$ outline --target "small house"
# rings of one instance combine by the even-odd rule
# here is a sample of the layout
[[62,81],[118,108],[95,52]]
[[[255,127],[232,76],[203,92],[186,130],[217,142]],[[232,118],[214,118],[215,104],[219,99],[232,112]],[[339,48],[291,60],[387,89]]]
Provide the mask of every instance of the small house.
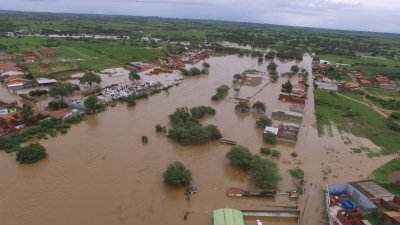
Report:
[[242,195],[242,189],[240,188],[239,188],[232,187],[228,188],[228,196],[230,196],[241,197]]
[[27,56],[23,58],[24,62],[31,63],[36,62],[36,56]]

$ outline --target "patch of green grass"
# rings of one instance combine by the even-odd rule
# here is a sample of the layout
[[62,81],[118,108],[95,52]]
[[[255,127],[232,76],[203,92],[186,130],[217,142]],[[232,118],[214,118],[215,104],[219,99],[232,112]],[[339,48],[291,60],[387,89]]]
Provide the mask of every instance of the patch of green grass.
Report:
[[351,139],[350,138],[345,136],[341,136],[341,138],[344,142],[344,144],[349,145],[353,144],[352,143]]
[[245,70],[242,74],[255,74],[261,72],[255,69],[247,69],[249,70]]
[[364,100],[363,95],[354,93],[340,93],[340,94],[351,98],[359,101],[364,102]]
[[[336,126],[340,132],[347,131],[348,120],[350,120],[353,124],[350,131],[357,136],[369,139],[377,146],[381,147],[381,154],[388,155],[398,150],[398,139],[399,133],[386,128],[387,119],[383,117],[369,107],[341,96],[334,96],[325,91],[317,90],[314,93],[315,100],[320,99],[324,99],[328,104],[320,105],[322,104],[316,104],[315,108],[317,120],[317,127],[319,135],[323,135],[324,128],[330,128],[332,124]],[[342,115],[347,111],[347,106],[351,106],[351,110],[355,112],[360,114],[352,117],[347,117],[347,121]]]
[[388,178],[387,175],[392,172],[400,170],[400,158],[396,158],[383,165],[377,169],[372,172],[373,179],[376,183],[381,184],[393,184],[395,181],[391,179]]
[[373,225],[379,225],[382,220],[383,219],[379,217],[375,211],[374,213],[364,214],[362,215]]
[[295,169],[289,170],[289,172],[291,175],[292,176],[299,179],[303,179],[304,177],[304,172],[301,168],[297,168]]
[[226,56],[229,54],[225,53],[212,53],[212,56],[217,57],[221,57]]
[[387,97],[396,98],[400,98],[400,92],[392,90],[386,90],[378,88],[368,87],[364,87],[365,91],[369,92],[368,93],[378,97]]

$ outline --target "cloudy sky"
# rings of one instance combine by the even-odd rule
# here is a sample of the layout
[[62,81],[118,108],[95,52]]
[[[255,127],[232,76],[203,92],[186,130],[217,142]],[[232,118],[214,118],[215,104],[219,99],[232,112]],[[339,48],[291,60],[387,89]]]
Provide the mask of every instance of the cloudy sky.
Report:
[[298,26],[366,31],[400,33],[400,0],[0,0],[2,10],[16,10],[23,11],[81,13],[148,16],[155,16],[173,18],[206,19],[216,20],[250,22]]

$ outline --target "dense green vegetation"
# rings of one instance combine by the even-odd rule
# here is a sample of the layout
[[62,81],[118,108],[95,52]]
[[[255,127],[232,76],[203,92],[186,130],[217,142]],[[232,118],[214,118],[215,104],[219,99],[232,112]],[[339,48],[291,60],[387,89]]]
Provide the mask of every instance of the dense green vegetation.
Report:
[[240,145],[235,145],[237,146],[232,147],[229,152],[226,153],[225,157],[230,160],[235,164],[240,166],[246,169],[249,169],[250,167],[250,163],[253,159],[253,155],[249,149],[245,147]]
[[27,146],[21,148],[17,151],[16,158],[17,161],[22,164],[25,163],[29,164],[34,163],[46,157],[47,157],[46,149],[41,145],[38,143],[34,144],[30,144]]
[[262,158],[257,155],[253,155],[249,149],[243,146],[238,145],[231,148],[229,152],[226,153],[225,157],[233,162],[233,163],[242,167],[245,169],[248,169],[253,178],[258,184],[264,188],[272,188],[276,187],[279,181],[283,179],[281,177],[279,174],[279,169],[276,163],[270,159]]
[[303,179],[304,177],[304,172],[301,168],[297,168],[295,169],[289,170],[290,175],[294,177],[299,179]]
[[210,98],[214,101],[217,101],[222,99],[228,94],[229,88],[227,85],[221,85],[220,87],[216,88],[217,93]]
[[[370,139],[374,144],[382,148],[381,153],[385,155],[390,154],[398,150],[398,137],[399,133],[388,129],[387,124],[387,119],[386,119],[376,112],[370,109],[370,107],[340,96],[332,92],[317,90],[314,92],[317,127],[319,135],[323,135],[326,131],[330,132],[332,124],[336,126],[340,132],[345,132],[349,131],[358,136]],[[349,120],[355,125],[348,127]],[[369,156],[377,155],[372,152],[368,152]]]
[[181,162],[177,161],[176,162],[169,164],[166,170],[163,174],[163,178],[165,183],[175,186],[179,187],[189,185],[192,179],[192,172],[185,167]]
[[38,139],[45,137],[46,133],[50,135],[56,135],[57,131],[63,129],[71,128],[71,124],[75,124],[80,122],[84,119],[80,114],[67,118],[63,123],[54,118],[48,119],[38,123],[38,121],[43,120],[43,115],[38,114],[35,118],[31,118],[30,122],[35,125],[28,128],[25,132],[19,133],[15,133],[5,137],[0,137],[0,149],[9,152],[18,151],[20,148],[20,143],[26,142],[29,138],[30,140],[35,134]]
[[173,125],[173,128],[169,129],[168,133],[168,137],[177,141],[183,145],[193,145],[204,144],[210,141],[215,140],[222,138],[222,135],[219,130],[217,126],[211,124],[203,127],[199,122],[198,119],[207,114],[211,115],[215,114],[215,110],[210,107],[201,106],[195,107],[190,110],[186,107],[177,108],[175,112],[169,115],[169,118]]

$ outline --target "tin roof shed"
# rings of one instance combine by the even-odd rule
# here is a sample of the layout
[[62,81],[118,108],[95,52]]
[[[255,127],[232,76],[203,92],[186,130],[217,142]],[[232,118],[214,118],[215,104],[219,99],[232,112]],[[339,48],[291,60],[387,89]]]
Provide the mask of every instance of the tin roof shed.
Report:
[[214,210],[213,215],[214,221],[214,225],[245,225],[242,212],[238,210],[227,208],[222,208],[224,209],[220,209]]

